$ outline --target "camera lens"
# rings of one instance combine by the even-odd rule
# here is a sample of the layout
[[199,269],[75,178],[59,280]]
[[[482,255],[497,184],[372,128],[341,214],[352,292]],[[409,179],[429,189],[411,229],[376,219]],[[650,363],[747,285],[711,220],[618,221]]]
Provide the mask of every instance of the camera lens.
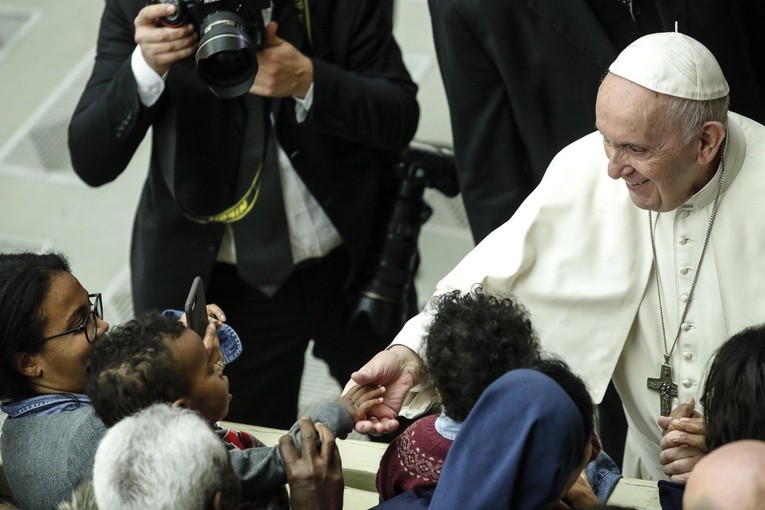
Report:
[[197,70],[201,77],[209,84],[212,91],[220,97],[226,98],[239,96],[247,92],[251,86],[258,68],[255,45],[246,32],[243,20],[236,13],[229,11],[217,11],[207,16],[200,25],[199,31],[201,36],[196,56]]
[[187,4],[185,2],[178,0],[155,0],[154,3],[160,3],[174,5],[176,9],[174,13],[160,19],[160,23],[165,26],[172,27],[177,27],[181,26],[189,21],[189,12]]

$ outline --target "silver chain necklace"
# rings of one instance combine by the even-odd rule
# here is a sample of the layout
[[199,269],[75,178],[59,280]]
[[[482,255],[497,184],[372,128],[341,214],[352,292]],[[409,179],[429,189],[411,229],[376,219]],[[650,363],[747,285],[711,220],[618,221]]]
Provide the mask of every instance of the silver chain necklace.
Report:
[[670,363],[670,359],[679,338],[693,298],[701,267],[710,238],[720,199],[725,168],[724,163],[723,146],[721,150],[720,174],[718,180],[716,193],[704,242],[699,260],[679,325],[671,347],[667,347],[665,324],[661,294],[661,281],[655,242],[654,224],[652,218],[652,211],[648,211],[649,228],[659,307],[664,353],[664,361],[660,367],[660,378],[647,378],[647,388],[659,392],[660,398],[661,415],[668,416],[671,411],[672,399],[678,396],[677,384],[672,381],[672,369]]

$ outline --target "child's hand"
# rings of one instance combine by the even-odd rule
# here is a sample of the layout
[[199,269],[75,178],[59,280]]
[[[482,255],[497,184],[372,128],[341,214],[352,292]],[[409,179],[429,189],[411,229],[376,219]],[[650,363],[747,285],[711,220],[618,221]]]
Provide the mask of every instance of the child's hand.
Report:
[[385,390],[384,386],[370,385],[361,386],[359,385],[354,385],[343,395],[337,398],[336,402],[344,407],[353,418],[354,423],[367,418],[367,412],[376,405],[382,403]]
[[207,326],[203,342],[209,358],[212,363],[216,363],[223,362],[223,355],[220,346],[220,342],[216,332],[216,324],[211,320]]
[[214,320],[219,323],[215,325],[219,327],[221,323],[226,321],[226,316],[222,309],[218,305],[214,304],[208,304],[206,308],[207,315],[210,320]]

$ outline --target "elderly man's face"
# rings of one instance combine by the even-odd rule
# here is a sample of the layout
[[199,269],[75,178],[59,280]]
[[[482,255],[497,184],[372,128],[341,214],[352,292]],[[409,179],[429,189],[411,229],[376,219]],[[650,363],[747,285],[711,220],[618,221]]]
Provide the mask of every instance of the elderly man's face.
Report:
[[697,142],[683,144],[683,132],[679,127],[664,121],[667,104],[666,97],[613,74],[608,74],[600,86],[596,106],[596,126],[603,136],[603,141],[606,154],[609,159],[608,174],[612,179],[623,179],[635,205],[643,209],[661,212],[674,210],[685,202],[709,180],[707,169],[697,164],[696,155],[698,149]]

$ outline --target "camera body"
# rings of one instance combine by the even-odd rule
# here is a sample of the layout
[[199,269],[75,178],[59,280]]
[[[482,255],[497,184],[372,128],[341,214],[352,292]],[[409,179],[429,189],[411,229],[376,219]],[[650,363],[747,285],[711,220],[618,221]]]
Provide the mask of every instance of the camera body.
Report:
[[192,23],[198,34],[199,42],[195,57],[197,72],[217,96],[225,98],[237,97],[246,93],[251,87],[258,69],[257,51],[263,49],[265,41],[265,26],[261,10],[270,7],[270,0],[149,0],[153,4],[172,4],[177,8],[175,13],[160,20],[163,26],[177,27],[187,23]]

